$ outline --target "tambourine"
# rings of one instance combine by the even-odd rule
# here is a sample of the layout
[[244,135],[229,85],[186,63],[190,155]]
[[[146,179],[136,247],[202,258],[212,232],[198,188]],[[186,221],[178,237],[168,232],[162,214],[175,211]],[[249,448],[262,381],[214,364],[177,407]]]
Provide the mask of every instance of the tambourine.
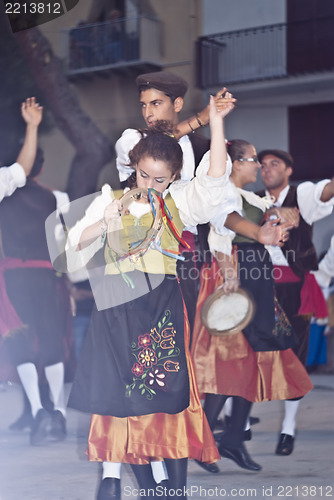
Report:
[[134,256],[138,258],[145,254],[152,242],[157,242],[160,240],[164,227],[162,215],[161,205],[159,201],[158,196],[153,190],[148,191],[148,190],[140,188],[133,188],[126,193],[119,199],[122,203],[122,209],[119,215],[122,217],[129,212],[129,208],[132,203],[138,201],[143,197],[151,204],[154,219],[151,227],[147,230],[144,238],[138,241],[128,244],[128,248],[122,248],[120,241],[120,230],[115,230],[113,221],[109,221],[107,231],[107,242],[109,246],[119,257],[124,258]]
[[243,330],[250,322],[254,315],[255,309],[255,305],[252,299],[246,291],[240,288],[237,291],[226,295],[223,289],[218,289],[206,299],[201,310],[201,319],[202,323],[211,335],[220,336],[226,336],[235,334]]

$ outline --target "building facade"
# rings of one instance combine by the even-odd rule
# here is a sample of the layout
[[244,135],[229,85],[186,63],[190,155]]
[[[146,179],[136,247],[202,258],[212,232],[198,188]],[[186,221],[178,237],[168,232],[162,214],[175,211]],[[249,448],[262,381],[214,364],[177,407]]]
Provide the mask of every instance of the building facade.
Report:
[[[237,108],[227,121],[227,134],[230,139],[243,138],[253,143],[258,150],[266,148],[279,148],[291,151],[296,163],[294,178],[295,182],[334,176],[334,170],[331,152],[331,134],[334,122],[334,3],[327,0],[216,0],[92,0],[80,0],[76,7],[59,19],[43,25],[41,29],[50,40],[55,51],[63,60],[68,79],[75,88],[83,108],[113,144],[126,127],[143,127],[143,123],[134,82],[137,75],[144,72],[166,70],[176,72],[190,83],[181,119],[198,111],[221,86],[226,85],[238,100]],[[50,136],[42,138],[43,145],[49,154],[44,180],[64,190],[73,148],[60,131],[54,130]],[[315,230],[318,253],[326,249],[334,226],[334,218],[330,217],[316,224]],[[105,180],[117,186],[117,175],[113,157],[97,180],[97,189]],[[62,156],[62,169],[59,173],[59,150]],[[262,187],[259,182],[251,188]]]

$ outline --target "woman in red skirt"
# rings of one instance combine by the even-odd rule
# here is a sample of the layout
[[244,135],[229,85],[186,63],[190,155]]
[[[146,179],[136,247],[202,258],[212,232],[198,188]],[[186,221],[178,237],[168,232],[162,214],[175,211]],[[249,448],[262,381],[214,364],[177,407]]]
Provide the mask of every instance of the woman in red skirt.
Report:
[[[199,391],[206,394],[204,409],[212,430],[227,398],[233,395],[233,404],[231,424],[223,435],[219,448],[221,456],[234,460],[240,467],[254,471],[260,470],[261,466],[252,460],[243,444],[243,434],[252,402],[300,398],[313,388],[306,371],[292,350],[295,340],[290,324],[275,298],[274,289],[273,269],[267,250],[256,240],[256,231],[249,237],[241,236],[243,222],[238,220],[241,216],[259,226],[269,205],[267,200],[243,189],[245,184],[255,182],[257,172],[260,167],[254,146],[244,140],[235,140],[228,143],[228,152],[232,161],[232,173],[230,179],[229,192],[212,222],[209,237],[209,245],[213,257],[211,265],[205,265],[201,272],[201,287],[199,295],[192,345],[192,352]],[[223,281],[226,291],[235,291],[240,284],[251,296],[255,302],[255,314],[251,322],[243,331],[231,336],[219,337],[210,335],[200,321],[200,311],[205,300]],[[238,274],[232,264],[232,244],[235,246],[238,264]],[[234,233],[227,227],[234,227]]]

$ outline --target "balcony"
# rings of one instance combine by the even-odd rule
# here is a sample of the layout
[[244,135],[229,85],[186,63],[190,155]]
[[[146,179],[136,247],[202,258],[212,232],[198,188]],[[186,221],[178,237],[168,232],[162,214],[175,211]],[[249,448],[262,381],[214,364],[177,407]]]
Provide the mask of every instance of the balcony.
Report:
[[277,24],[255,28],[217,34],[200,38],[197,43],[197,82],[199,87],[205,89],[224,85],[256,82],[319,74],[330,73],[334,71],[334,16],[321,18],[285,24]]
[[85,24],[66,30],[62,30],[62,42],[64,50],[64,56],[68,76],[72,79],[100,75],[105,75],[111,72],[127,72],[131,69],[138,72],[157,71],[161,69],[161,28],[159,19],[144,16],[133,18],[127,18],[95,24]]

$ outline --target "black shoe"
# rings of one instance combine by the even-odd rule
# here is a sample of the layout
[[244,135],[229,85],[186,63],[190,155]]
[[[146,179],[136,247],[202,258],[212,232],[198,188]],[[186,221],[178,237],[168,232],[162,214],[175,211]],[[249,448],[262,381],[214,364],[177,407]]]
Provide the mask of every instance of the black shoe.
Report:
[[112,499],[120,500],[121,498],[120,485],[120,479],[107,477],[102,480],[100,484],[97,496],[97,500],[114,500]]
[[[225,432],[221,431],[217,432],[214,432],[213,435],[215,440],[218,446],[220,444],[225,434]],[[250,441],[252,438],[252,433],[251,429],[250,429],[243,431],[243,435],[242,440],[245,441]]]
[[242,444],[239,446],[234,448],[230,447],[226,447],[225,445],[221,444],[218,449],[221,456],[227,458],[231,459],[241,467],[248,470],[255,471],[259,471],[263,468],[261,466],[253,461],[247,451],[244,445]]
[[51,415],[51,421],[50,436],[54,439],[58,441],[62,441],[66,438],[67,434],[66,426],[66,422],[65,418],[62,413],[58,410],[54,410]]
[[215,464],[217,463],[208,463],[195,460],[196,463],[201,467],[208,472],[212,473],[216,473],[220,472],[219,467]]
[[40,409],[37,413],[35,418],[34,418],[30,436],[30,445],[37,445],[41,443],[47,436],[51,423],[51,418],[49,413],[44,409]]
[[290,455],[292,453],[294,446],[294,437],[290,435],[281,433],[279,439],[276,449],[275,453],[282,456],[286,455]]
[[254,417],[250,416],[249,419],[250,424],[251,426],[256,424],[260,422],[260,418],[256,417]]
[[14,431],[22,431],[27,428],[31,429],[34,420],[31,413],[23,413],[18,419],[9,426],[9,430]]

